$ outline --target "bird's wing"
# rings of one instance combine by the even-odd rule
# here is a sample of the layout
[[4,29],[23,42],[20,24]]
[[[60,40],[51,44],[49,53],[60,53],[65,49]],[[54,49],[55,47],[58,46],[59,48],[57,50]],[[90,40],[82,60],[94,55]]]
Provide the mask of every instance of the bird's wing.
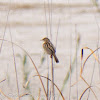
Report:
[[50,45],[52,51],[53,51],[55,54],[56,50],[53,44],[50,42],[51,47]]

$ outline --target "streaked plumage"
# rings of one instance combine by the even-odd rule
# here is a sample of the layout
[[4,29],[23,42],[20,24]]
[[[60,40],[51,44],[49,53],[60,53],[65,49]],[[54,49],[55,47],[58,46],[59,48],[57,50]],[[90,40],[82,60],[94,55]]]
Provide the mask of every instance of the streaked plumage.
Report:
[[56,50],[54,46],[51,42],[46,36],[45,38],[41,39],[44,41],[43,46],[44,49],[46,53],[52,56],[54,56],[54,58],[57,64],[59,61],[55,53],[56,53]]

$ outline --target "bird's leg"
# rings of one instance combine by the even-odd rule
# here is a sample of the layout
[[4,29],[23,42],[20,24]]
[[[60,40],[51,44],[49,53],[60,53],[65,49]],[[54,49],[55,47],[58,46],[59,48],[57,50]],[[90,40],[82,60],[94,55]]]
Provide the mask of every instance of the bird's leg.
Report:
[[50,55],[51,58],[54,56]]

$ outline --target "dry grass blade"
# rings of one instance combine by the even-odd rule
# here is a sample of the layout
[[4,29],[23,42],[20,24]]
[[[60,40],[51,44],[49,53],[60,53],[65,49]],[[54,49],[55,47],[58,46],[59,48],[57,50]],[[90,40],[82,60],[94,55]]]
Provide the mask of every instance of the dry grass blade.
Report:
[[88,85],[89,88],[90,86],[90,89],[94,95],[96,99],[97,100],[98,100],[97,96],[96,95],[92,89],[91,87],[82,76],[80,76],[83,81]]
[[89,87],[85,89],[81,95],[79,99],[80,100],[81,100],[84,94],[90,87]]
[[[49,100],[49,81],[47,79],[47,97],[48,99],[46,100]],[[49,78],[49,74],[47,74],[47,78]]]
[[6,23],[4,32],[3,37],[0,48],[0,54],[2,49],[2,48],[5,35],[8,22],[8,20],[10,9],[7,14],[7,23]]
[[[0,88],[0,93],[10,100],[11,100],[13,99],[9,97],[4,94]],[[0,83],[4,82],[6,79],[4,79],[0,81]]]
[[47,96],[45,88],[40,75],[36,66],[34,62],[28,53],[21,47],[13,42],[7,40],[1,39],[0,38],[1,42],[2,40],[12,44],[18,47],[25,52],[30,59],[38,75],[43,88],[46,98],[47,98]]
[[96,55],[95,56],[95,52],[99,49],[100,49],[100,47],[93,51],[93,50],[87,47],[83,47],[85,48],[82,48],[82,50],[81,54],[82,52],[81,57],[82,57],[81,61],[82,63],[83,57],[83,53],[84,55],[83,50],[84,49],[89,49],[91,52],[91,54],[89,54],[87,58],[85,60],[83,64],[83,66],[81,66],[80,76],[81,78],[88,86],[93,93],[96,99],[97,100],[98,100],[97,96],[96,95],[92,89],[91,88],[91,87],[82,76],[83,70],[85,66],[85,64],[88,60],[90,56],[93,55],[95,59],[96,59],[98,63],[100,63]]
[[[33,96],[30,94],[27,93],[20,95],[20,99],[21,98],[28,95],[32,97],[32,100],[35,100]],[[17,99],[18,99],[18,98],[17,97]]]
[[54,87],[54,73],[53,60],[53,55],[51,58],[51,78],[52,76],[51,81],[51,94],[52,100],[55,100]]
[[81,95],[79,99],[80,100],[81,100],[85,92],[92,87],[97,87],[95,88],[99,89],[100,92],[100,88],[96,86],[90,86],[86,88]]
[[5,92],[4,94],[0,88],[0,93],[9,100],[15,100],[11,98],[6,95],[5,96]]
[[80,77],[78,80],[79,81],[77,81],[70,86],[72,87],[78,83],[81,79]]
[[[85,47],[81,49],[81,60],[83,60],[84,50],[85,49],[89,49],[91,52],[90,56],[89,54],[88,56],[85,60],[83,66],[81,67],[80,76],[82,76],[83,71],[85,64],[89,57],[93,54],[94,58],[96,59],[99,64],[100,62],[94,52],[96,52],[99,48],[100,50],[100,47],[93,51],[93,50],[87,47]],[[75,82],[72,86],[76,84],[78,82]],[[80,79],[79,78],[79,80],[80,80]]]
[[18,100],[20,100],[20,95],[19,91],[18,78],[17,69],[16,62],[15,53],[12,41],[12,37],[10,27],[10,23],[9,25],[9,29],[10,35],[12,46],[13,59],[15,72],[16,78],[17,91],[18,95]]
[[39,87],[39,92],[38,99],[36,100],[40,100],[41,90]]
[[[54,82],[53,84],[57,89],[62,97],[63,100],[65,100],[65,99],[62,93],[58,87]],[[25,87],[26,88],[32,77],[35,77],[39,75],[33,75],[35,76],[30,77],[28,81],[26,82]],[[46,78],[47,80],[52,81],[52,80],[47,77],[41,75],[40,77]]]
[[[0,88],[0,93],[9,100],[18,100],[19,98],[17,96],[17,99],[12,99],[14,98],[9,97],[6,95],[5,95],[4,91],[3,93],[1,89]],[[21,94],[20,98],[26,96],[26,95],[30,95],[33,99],[34,100],[33,96],[27,93],[22,95]]]
[[6,79],[4,79],[0,81],[0,83],[4,82]]
[[83,72],[84,67],[86,62],[91,55],[93,54],[94,58],[96,59],[99,64],[100,62],[95,54],[95,53],[99,48],[100,50],[100,47],[93,51],[93,50],[87,47],[85,47],[81,49],[81,61],[83,58],[83,53],[84,55],[83,50],[85,49],[89,49],[91,52],[90,56],[89,54],[88,56],[85,60],[82,67],[81,68],[80,74],[84,73]]

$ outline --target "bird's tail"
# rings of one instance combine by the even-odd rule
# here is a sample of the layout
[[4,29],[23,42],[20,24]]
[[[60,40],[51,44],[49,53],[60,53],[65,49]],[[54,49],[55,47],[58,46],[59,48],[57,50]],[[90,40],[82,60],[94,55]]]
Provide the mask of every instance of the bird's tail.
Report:
[[57,54],[53,54],[54,58],[57,64],[58,62],[59,64],[59,61],[56,55]]

